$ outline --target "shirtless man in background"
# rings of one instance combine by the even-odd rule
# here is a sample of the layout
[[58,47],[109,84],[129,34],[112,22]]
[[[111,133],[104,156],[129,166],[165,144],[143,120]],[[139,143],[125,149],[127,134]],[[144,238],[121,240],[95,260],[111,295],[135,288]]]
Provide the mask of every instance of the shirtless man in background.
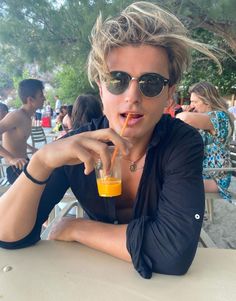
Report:
[[20,174],[23,167],[28,161],[27,156],[27,148],[29,148],[34,152],[38,150],[26,143],[31,133],[32,121],[31,119],[37,109],[42,108],[44,103],[45,99],[43,92],[44,87],[42,81],[34,79],[25,79],[19,83],[18,93],[21,100],[22,104],[21,108],[9,113],[4,119],[0,121],[0,136],[2,133],[2,146],[0,146],[0,156],[4,157],[6,163],[12,165],[7,168],[7,175],[8,181],[12,184]]

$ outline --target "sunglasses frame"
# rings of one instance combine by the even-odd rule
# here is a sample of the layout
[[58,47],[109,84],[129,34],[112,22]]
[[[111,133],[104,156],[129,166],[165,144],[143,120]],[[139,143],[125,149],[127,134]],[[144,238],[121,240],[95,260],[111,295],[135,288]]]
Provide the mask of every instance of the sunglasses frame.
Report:
[[[138,86],[141,93],[144,97],[152,98],[161,95],[165,86],[170,83],[170,80],[157,73],[152,72],[143,74],[139,77],[132,77],[131,75],[124,71],[111,71],[110,74],[110,80],[108,80],[106,86],[109,92],[115,95],[119,95],[124,93],[128,88],[132,80],[136,80],[138,82]],[[162,84],[163,85],[161,91],[158,93],[152,96],[145,95],[145,94],[142,90],[140,83],[142,81],[142,77],[148,75],[152,75],[157,76],[160,81]],[[111,89],[109,89],[109,84],[111,83],[113,74],[117,74],[118,73],[124,74],[129,77],[128,85],[124,87],[125,88],[118,93],[113,93],[115,92]]]

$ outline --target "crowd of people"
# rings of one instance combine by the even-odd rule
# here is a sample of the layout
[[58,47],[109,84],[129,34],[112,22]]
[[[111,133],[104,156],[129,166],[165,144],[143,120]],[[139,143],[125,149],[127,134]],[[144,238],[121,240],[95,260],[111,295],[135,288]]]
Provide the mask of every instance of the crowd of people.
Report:
[[[91,49],[88,60],[88,71],[89,81],[97,83],[102,105],[94,95],[80,95],[72,106],[64,107],[61,100],[56,96],[56,122],[65,134],[63,138],[41,148],[28,161],[27,152],[27,140],[30,134],[31,118],[37,109],[41,109],[45,101],[42,81],[28,79],[20,83],[19,94],[23,103],[21,108],[8,114],[0,122],[0,134],[3,134],[3,143],[0,149],[0,155],[5,158],[17,173],[13,187],[1,197],[0,208],[0,246],[6,248],[18,248],[30,246],[40,239],[41,226],[46,221],[51,210],[63,197],[69,186],[85,212],[85,218],[76,218],[64,219],[54,226],[50,234],[49,239],[76,241],[124,260],[131,262],[143,278],[150,278],[153,272],[178,275],[186,273],[194,258],[197,247],[204,214],[204,191],[219,191],[225,199],[230,200],[229,187],[231,174],[227,172],[218,173],[202,171],[208,167],[231,167],[228,145],[233,132],[233,118],[224,100],[212,84],[203,81],[190,87],[190,110],[186,113],[178,102],[175,95],[176,87],[189,63],[189,49],[195,49],[212,58],[214,55],[203,45],[190,39],[184,26],[176,17],[158,6],[147,2],[138,2],[130,5],[119,16],[103,21],[99,16],[91,35]],[[99,156],[105,168],[110,169],[111,161],[108,155],[108,144],[114,144],[122,154],[121,164],[123,189],[121,196],[109,198],[99,197],[93,168]],[[127,115],[131,116],[128,121],[122,137],[119,135],[127,119]],[[137,169],[131,169],[134,163]]]

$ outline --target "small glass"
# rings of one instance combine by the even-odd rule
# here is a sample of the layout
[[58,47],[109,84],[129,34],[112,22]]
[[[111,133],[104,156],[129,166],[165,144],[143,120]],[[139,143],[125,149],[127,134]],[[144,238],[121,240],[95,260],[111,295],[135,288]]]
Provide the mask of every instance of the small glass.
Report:
[[[112,197],[121,195],[122,191],[121,178],[121,156],[118,152],[114,159],[112,163],[111,169],[108,171],[103,170],[102,161],[99,159],[95,166],[96,178],[98,190],[99,195],[102,197]],[[110,153],[110,157],[111,159],[115,148],[114,146],[109,146],[108,148]]]

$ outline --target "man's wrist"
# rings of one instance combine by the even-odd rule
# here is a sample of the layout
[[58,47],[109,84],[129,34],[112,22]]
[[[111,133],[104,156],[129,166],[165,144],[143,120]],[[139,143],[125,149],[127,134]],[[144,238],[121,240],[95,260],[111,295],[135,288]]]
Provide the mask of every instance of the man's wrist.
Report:
[[40,158],[37,154],[33,155],[27,167],[27,170],[28,172],[31,176],[39,181],[45,181],[45,179],[49,178],[53,170],[53,169],[47,166],[43,160],[40,160]]

